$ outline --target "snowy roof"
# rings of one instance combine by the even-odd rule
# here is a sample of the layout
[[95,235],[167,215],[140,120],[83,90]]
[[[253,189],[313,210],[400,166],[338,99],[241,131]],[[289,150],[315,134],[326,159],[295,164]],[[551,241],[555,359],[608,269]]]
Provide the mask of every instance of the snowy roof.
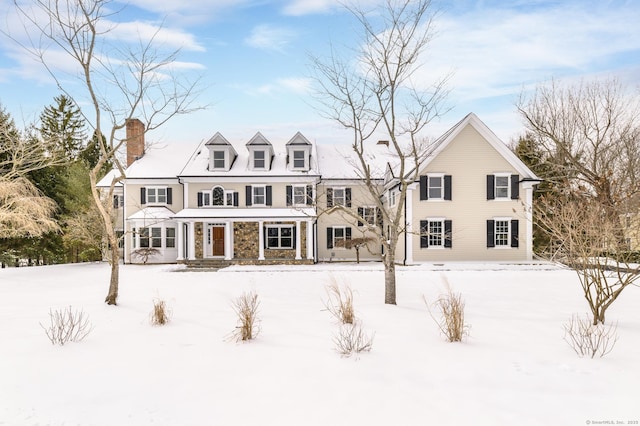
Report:
[[[318,144],[317,149],[320,166],[320,171],[323,179],[359,179],[363,176],[357,155],[350,144],[342,145],[326,145]],[[367,164],[370,168],[372,177],[381,179],[383,178],[387,163],[393,159],[392,151],[385,145],[374,144],[373,141],[371,146],[365,148],[364,157]]]
[[314,208],[302,208],[298,209],[290,208],[248,208],[244,209],[232,208],[196,208],[194,209],[183,209],[171,217],[178,219],[195,218],[212,218],[216,219],[229,218],[268,219],[283,218],[300,219],[317,217]]
[[126,174],[128,179],[145,178],[176,178],[180,173],[185,164],[196,148],[196,143],[174,142],[166,144],[156,144],[146,148],[144,156],[132,163],[127,169]]
[[[236,140],[228,143],[238,154],[229,170],[209,170],[209,157],[210,151],[203,142],[194,151],[193,155],[183,162],[184,168],[178,174],[185,177],[202,176],[206,177],[213,176],[223,177],[234,176],[293,176],[318,175],[318,161],[316,157],[316,153],[312,150],[311,154],[309,171],[292,170],[291,164],[287,164],[287,141],[281,140],[269,140],[259,132],[248,141]],[[272,146],[274,156],[270,170],[253,170],[250,166],[250,152],[248,146]],[[219,140],[224,138],[217,133]]]
[[[109,188],[114,178],[118,177],[119,176],[119,172],[117,169],[113,169],[105,175],[97,184],[96,186],[99,188]],[[115,183],[115,187],[119,187],[123,186],[123,185],[122,181]]]

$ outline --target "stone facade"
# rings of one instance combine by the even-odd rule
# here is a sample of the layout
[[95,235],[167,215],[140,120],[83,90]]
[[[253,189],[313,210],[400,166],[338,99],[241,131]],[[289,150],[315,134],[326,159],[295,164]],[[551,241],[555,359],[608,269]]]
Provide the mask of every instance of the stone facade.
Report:
[[194,229],[195,239],[194,244],[195,242],[195,259],[204,259],[203,252],[204,254],[203,245],[203,222],[196,222]]
[[250,260],[252,259],[257,260],[259,256],[258,237],[259,224],[256,222],[234,222],[234,259],[243,260]]

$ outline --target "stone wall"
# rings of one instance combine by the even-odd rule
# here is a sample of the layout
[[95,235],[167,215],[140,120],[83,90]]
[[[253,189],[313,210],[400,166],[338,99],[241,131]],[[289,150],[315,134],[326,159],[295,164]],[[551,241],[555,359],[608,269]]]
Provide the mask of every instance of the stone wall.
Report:
[[253,259],[257,260],[259,255],[259,249],[258,245],[259,239],[258,233],[259,225],[257,222],[234,222],[234,259]]
[[203,233],[203,222],[196,222],[194,227],[195,241],[195,259],[204,259],[203,252],[204,254],[203,247],[203,240],[204,242]]

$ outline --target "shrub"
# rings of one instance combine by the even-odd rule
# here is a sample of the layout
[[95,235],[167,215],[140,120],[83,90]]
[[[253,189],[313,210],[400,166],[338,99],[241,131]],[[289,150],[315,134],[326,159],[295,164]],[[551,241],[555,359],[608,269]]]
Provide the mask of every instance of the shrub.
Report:
[[353,292],[349,286],[340,287],[336,281],[335,277],[331,276],[331,283],[326,288],[328,298],[325,302],[326,309],[342,324],[354,324],[356,320],[353,304]]
[[460,293],[455,293],[447,284],[447,293],[441,295],[434,303],[440,312],[440,319],[435,318],[426,299],[423,297],[430,316],[434,319],[440,330],[449,342],[461,342],[469,333],[469,326],[465,324],[464,313],[465,304]]
[[150,315],[150,323],[155,326],[161,326],[166,324],[170,321],[171,311],[168,307],[165,301],[160,299],[154,299],[153,304],[153,309]]
[[564,339],[580,357],[587,356],[594,358],[597,354],[601,357],[611,352],[618,338],[617,333],[617,324],[606,326],[603,324],[593,325],[591,318],[587,314],[584,318],[580,318],[576,313],[571,318],[568,323],[564,325],[565,332]]
[[244,293],[232,303],[233,308],[238,318],[238,324],[232,334],[236,341],[246,341],[254,339],[258,334],[260,330],[258,323],[258,310],[259,306],[258,295],[252,291],[248,293]]
[[68,342],[80,342],[92,331],[93,327],[82,310],[74,312],[70,305],[68,309],[62,310],[49,311],[50,323],[48,327],[46,327],[40,323],[51,343],[54,344],[63,345]]
[[343,356],[348,357],[354,353],[369,352],[372,348],[374,334],[367,334],[362,327],[360,323],[354,323],[352,324],[341,324],[337,334],[335,335],[333,340],[335,344],[336,350],[339,353]]

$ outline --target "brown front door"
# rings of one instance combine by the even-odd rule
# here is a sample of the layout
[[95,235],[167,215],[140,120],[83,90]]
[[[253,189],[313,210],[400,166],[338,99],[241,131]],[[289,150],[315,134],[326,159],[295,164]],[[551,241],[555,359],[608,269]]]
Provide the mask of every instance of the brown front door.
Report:
[[224,256],[225,252],[224,243],[224,230],[225,230],[224,226],[212,226],[212,256]]

